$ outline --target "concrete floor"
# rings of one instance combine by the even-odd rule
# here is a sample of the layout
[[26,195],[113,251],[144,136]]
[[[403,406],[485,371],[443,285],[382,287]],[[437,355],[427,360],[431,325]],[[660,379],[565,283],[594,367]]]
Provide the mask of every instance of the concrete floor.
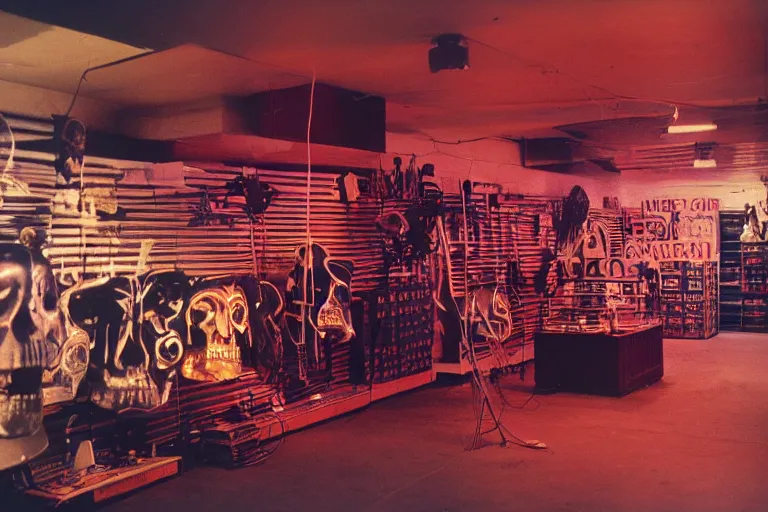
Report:
[[[665,376],[661,383],[619,399],[567,394],[536,396],[522,411],[508,408],[504,415],[508,427],[523,439],[538,439],[550,446],[547,451],[489,446],[473,452],[464,451],[474,428],[470,385],[432,386],[374,404],[365,410],[289,436],[278,452],[262,466],[233,471],[201,467],[105,507],[108,512],[230,511],[455,511],[713,511],[768,510],[768,335],[726,333],[706,341],[665,341]],[[521,403],[528,397],[532,383],[531,374],[522,384],[517,376],[504,378],[508,402]]]

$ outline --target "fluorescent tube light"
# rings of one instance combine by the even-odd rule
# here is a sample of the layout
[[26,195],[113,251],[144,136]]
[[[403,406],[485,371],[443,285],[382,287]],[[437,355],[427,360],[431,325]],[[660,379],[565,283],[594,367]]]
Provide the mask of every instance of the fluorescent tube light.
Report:
[[671,134],[696,133],[701,132],[712,131],[717,129],[717,125],[713,123],[706,124],[680,125],[672,125],[668,127],[668,133]]
[[716,160],[712,159],[708,159],[704,160],[700,159],[695,159],[693,163],[693,167],[696,168],[714,168],[718,165],[716,165]]

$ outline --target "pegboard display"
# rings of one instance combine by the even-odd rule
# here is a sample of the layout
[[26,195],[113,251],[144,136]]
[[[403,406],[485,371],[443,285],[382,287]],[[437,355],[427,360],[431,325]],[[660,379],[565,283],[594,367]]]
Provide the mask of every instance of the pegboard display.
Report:
[[376,331],[372,367],[374,383],[386,382],[432,369],[432,356],[434,316],[434,305],[430,283],[427,279],[410,275],[405,276],[389,276],[387,290],[377,296],[376,307]]

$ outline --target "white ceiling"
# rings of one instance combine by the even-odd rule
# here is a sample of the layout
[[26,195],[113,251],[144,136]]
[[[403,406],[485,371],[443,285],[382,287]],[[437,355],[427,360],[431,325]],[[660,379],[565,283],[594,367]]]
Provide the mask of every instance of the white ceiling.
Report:
[[245,96],[260,91],[289,87],[306,83],[306,77],[272,66],[190,44],[186,44],[163,51],[147,54],[133,60],[89,72],[81,92],[87,96],[126,106],[165,106],[173,104],[189,104],[212,98],[224,96]]
[[14,16],[0,11],[0,80],[8,81],[66,92],[74,92],[82,74],[85,69],[140,54],[146,50],[95,36]]
[[[98,53],[99,62],[148,48],[163,50],[190,42],[260,63],[235,58],[161,59],[151,64],[154,73],[137,83],[116,69],[90,78],[82,94],[127,105],[163,101],[170,92],[183,99],[204,95],[262,90],[269,74],[291,70],[287,75],[301,82],[315,72],[319,81],[386,97],[388,104],[388,128],[393,131],[424,132],[434,137],[460,139],[483,136],[543,133],[555,125],[624,116],[669,113],[671,103],[722,105],[753,102],[768,95],[768,2],[761,0],[266,0],[164,0],[37,2],[6,0],[3,9],[126,43],[134,48],[83,35],[88,44],[38,39],[52,30],[17,29],[10,40],[7,36],[8,15],[0,18],[0,60],[32,65],[36,70],[0,66],[0,79],[14,73],[21,79],[62,90],[72,90],[72,81]],[[459,32],[470,38],[470,70],[430,74],[426,60],[432,36],[447,32]],[[29,48],[38,49],[42,46],[59,57],[45,61],[25,61]],[[133,71],[143,69],[136,60]]]

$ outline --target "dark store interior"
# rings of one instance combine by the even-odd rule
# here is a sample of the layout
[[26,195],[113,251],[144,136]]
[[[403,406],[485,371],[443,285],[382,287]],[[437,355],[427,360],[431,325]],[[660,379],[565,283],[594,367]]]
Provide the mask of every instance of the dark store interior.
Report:
[[764,470],[768,455],[768,227],[768,2],[761,0],[496,0],[460,1],[295,0],[41,1],[1,0],[0,22],[0,510],[12,510],[322,510],[761,511],[768,507]]

